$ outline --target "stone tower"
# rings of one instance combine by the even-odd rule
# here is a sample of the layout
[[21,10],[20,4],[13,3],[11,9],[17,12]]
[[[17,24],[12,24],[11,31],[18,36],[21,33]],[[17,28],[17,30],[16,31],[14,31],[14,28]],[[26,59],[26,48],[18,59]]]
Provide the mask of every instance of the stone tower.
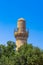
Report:
[[27,43],[28,33],[26,30],[26,22],[23,18],[19,18],[21,19],[18,19],[17,26],[17,31],[15,31],[14,36],[15,34],[16,42],[16,47],[17,45],[16,50],[19,50],[17,49],[21,47],[19,46],[23,46],[22,45]]

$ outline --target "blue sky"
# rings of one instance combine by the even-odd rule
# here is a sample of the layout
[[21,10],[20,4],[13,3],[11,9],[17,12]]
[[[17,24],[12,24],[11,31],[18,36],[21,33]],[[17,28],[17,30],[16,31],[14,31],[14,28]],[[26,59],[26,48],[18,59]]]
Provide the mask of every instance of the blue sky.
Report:
[[28,43],[32,43],[32,45],[37,46],[42,49],[43,49],[43,0],[0,0],[0,44],[6,44],[6,42],[10,40],[15,42],[16,41],[14,37],[14,29],[16,29],[17,23],[17,19],[23,17],[26,21],[26,27],[28,31],[29,29],[29,34]]

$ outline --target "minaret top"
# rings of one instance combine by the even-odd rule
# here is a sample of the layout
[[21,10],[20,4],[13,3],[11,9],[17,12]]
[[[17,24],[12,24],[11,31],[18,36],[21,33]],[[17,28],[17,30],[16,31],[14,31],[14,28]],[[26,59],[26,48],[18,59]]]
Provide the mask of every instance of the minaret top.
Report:
[[23,21],[24,23],[25,19],[23,18],[19,18],[18,21]]

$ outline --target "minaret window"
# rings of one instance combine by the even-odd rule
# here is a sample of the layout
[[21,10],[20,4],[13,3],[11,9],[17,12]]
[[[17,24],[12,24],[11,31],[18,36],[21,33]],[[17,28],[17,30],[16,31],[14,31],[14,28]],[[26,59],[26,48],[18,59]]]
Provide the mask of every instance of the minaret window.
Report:
[[19,29],[20,28],[17,28],[17,32]]

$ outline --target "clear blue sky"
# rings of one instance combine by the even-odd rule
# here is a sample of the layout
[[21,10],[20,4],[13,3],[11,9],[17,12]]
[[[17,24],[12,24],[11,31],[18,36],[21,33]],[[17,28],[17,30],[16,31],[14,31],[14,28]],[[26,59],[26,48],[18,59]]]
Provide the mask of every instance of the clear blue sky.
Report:
[[32,43],[34,46],[38,46],[39,48],[43,49],[43,0],[0,0],[0,44],[6,44],[6,42],[10,40],[15,42],[14,33],[14,29],[16,29],[17,21],[18,18],[22,17],[26,19],[26,23],[27,31],[29,28],[29,34],[28,43]]

